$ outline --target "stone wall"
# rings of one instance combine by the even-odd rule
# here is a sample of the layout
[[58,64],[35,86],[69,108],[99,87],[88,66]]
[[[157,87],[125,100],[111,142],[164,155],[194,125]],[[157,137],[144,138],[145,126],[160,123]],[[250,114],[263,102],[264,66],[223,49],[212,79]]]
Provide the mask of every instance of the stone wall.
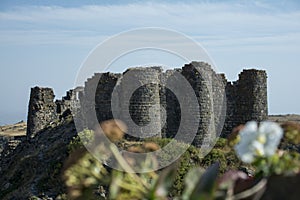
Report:
[[238,125],[243,124],[248,121],[252,120],[259,121],[267,120],[268,116],[267,85],[267,73],[263,70],[250,69],[248,70],[243,70],[243,72],[239,74],[239,80],[232,83],[228,82],[226,86],[227,104],[227,113],[223,133],[225,135],[229,134],[234,127]]
[[30,138],[34,137],[38,131],[39,131],[46,127],[49,123],[53,121],[57,118],[56,109],[56,105],[54,101],[54,97],[55,97],[53,90],[50,88],[45,88],[35,87],[31,89],[29,105],[28,111],[27,126],[27,136]]
[[79,87],[73,90],[68,91],[66,96],[59,100],[54,101],[55,96],[52,88],[47,88],[39,87],[31,88],[30,98],[29,103],[27,121],[27,139],[33,138],[40,130],[42,130],[57,120],[63,120],[63,118],[71,114],[71,110],[72,108],[74,113],[78,110],[74,109],[79,107],[78,94],[84,89]]
[[[193,62],[180,69],[168,70],[164,72],[161,67],[133,68],[126,70],[123,74],[105,73],[98,73],[86,81],[84,88],[75,89],[68,92],[66,97],[61,100],[54,101],[54,96],[53,91],[49,88],[32,88],[29,106],[28,119],[28,135],[33,136],[48,124],[54,120],[63,118],[64,113],[68,114],[76,112],[79,120],[76,125],[80,124],[81,128],[87,127],[92,128],[99,122],[114,118],[121,119],[131,128],[129,131],[130,135],[138,137],[148,137],[152,136],[169,137],[174,137],[178,131],[180,123],[188,123],[190,119],[186,119],[184,112],[192,113],[194,117],[199,118],[199,122],[193,126],[198,127],[194,143],[197,147],[204,143],[209,145],[211,141],[204,141],[208,138],[215,138],[221,131],[224,137],[231,131],[233,127],[251,120],[261,121],[267,119],[268,112],[267,99],[267,76],[265,71],[252,69],[243,71],[239,76],[239,80],[232,83],[227,81],[224,74],[218,74],[212,70],[208,64],[201,62]],[[189,84],[195,95],[200,109],[196,109],[188,102],[192,100],[188,95],[183,98],[187,106],[186,110],[182,110],[179,99],[171,89],[167,87],[170,78],[176,74],[181,74]]]
[[173,138],[176,134],[178,132],[181,119],[181,110],[179,101],[174,92],[165,86],[169,77],[173,76],[176,72],[181,74],[182,70],[180,69],[176,69],[174,70],[168,70],[164,73],[161,74],[161,78],[160,79],[162,84],[160,86],[160,102],[162,111],[161,114],[161,119],[164,119],[164,124],[162,124],[162,137],[164,137]]

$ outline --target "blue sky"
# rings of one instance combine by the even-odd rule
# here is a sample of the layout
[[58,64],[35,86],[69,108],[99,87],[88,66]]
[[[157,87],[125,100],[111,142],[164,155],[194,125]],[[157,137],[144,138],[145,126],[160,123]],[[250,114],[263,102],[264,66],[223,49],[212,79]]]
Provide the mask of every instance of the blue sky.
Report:
[[[296,1],[216,1],[160,1],[156,0],[148,1],[103,1],[91,0],[85,1],[75,0],[71,1],[51,0],[22,0],[18,1],[6,0],[0,0],[0,64],[1,70],[0,85],[1,89],[0,112],[0,124],[11,123],[26,119],[30,88],[37,85],[53,87],[58,98],[65,94],[65,91],[73,87],[77,73],[82,63],[92,49],[98,44],[111,36],[130,29],[146,27],[158,27],[176,30],[192,38],[203,46],[208,52],[216,64],[219,72],[224,72],[229,80],[235,80],[243,68],[255,68],[267,70],[269,88],[269,113],[274,114],[300,113],[300,93],[298,92],[300,68],[300,3]],[[181,67],[181,63],[177,63],[171,62],[174,67]]]

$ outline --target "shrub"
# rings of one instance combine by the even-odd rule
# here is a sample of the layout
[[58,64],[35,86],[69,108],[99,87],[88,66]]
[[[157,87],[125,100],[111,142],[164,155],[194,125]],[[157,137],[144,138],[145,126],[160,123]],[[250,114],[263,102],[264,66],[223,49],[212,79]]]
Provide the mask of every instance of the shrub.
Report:
[[90,143],[93,140],[94,136],[94,131],[86,129],[85,128],[82,132],[78,133],[78,134],[75,138],[74,136],[71,142],[70,142],[68,146],[68,150],[70,153],[75,151],[76,150],[84,147],[84,145],[86,145]]

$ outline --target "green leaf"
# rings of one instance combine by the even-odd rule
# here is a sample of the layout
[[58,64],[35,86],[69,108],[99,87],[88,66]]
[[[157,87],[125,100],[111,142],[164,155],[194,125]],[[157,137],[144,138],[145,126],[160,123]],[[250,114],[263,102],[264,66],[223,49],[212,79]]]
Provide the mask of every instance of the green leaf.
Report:
[[115,170],[113,170],[112,173],[112,182],[111,182],[109,191],[110,193],[110,198],[112,199],[116,199],[120,191],[120,182],[122,182],[123,178],[123,173],[119,171]]
[[213,194],[215,187],[216,180],[218,176],[219,172],[219,164],[218,162],[214,164],[209,168],[206,171],[201,177],[197,183],[189,199],[191,200],[208,199],[213,199]]
[[200,178],[203,174],[206,171],[203,168],[199,167],[197,168],[191,169],[187,174],[185,178],[185,189],[183,193],[182,198],[184,200],[189,200],[191,195],[197,184]]
[[148,199],[165,199],[168,195],[169,191],[172,186],[176,175],[177,165],[171,165],[171,166],[161,172],[154,186],[154,187],[150,193],[150,198]]

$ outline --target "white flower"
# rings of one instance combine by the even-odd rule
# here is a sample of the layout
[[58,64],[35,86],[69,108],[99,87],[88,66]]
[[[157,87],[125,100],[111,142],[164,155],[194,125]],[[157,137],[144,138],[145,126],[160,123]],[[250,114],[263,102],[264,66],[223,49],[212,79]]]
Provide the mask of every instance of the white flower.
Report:
[[262,122],[258,128],[257,122],[251,121],[246,124],[244,129],[240,130],[240,141],[235,147],[237,154],[242,161],[246,163],[252,163],[256,157],[268,157],[274,155],[276,151],[281,139],[283,135],[283,131],[281,127],[277,124],[273,122]]

